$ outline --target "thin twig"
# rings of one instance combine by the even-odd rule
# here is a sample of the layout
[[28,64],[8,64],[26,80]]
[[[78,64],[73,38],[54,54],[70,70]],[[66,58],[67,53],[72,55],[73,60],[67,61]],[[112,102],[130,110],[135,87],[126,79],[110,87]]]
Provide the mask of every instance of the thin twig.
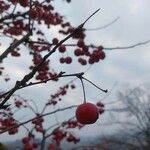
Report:
[[8,54],[21,44],[28,39],[31,34],[29,31],[28,33],[19,40],[17,40],[8,47],[0,56],[0,64],[2,62],[4,58],[6,58]]
[[84,84],[82,78],[83,77],[79,78],[81,82],[82,86],[84,99],[84,103],[86,103],[86,96]]
[[99,30],[104,29],[115,23],[117,20],[118,22],[119,17],[115,18],[114,20],[107,24],[100,27],[94,28],[87,28],[84,30],[89,31],[95,31]]
[[[47,83],[49,81],[54,80],[58,78],[67,77],[75,77],[73,76],[77,77],[79,75],[83,75],[84,73],[83,72],[79,73],[69,74],[63,75],[62,73],[64,72],[60,73],[59,72],[58,76],[50,78],[46,80],[35,82],[31,82],[28,84],[24,85],[19,88],[20,89],[30,86],[36,85],[44,83]],[[0,96],[0,98],[1,98],[1,97]]]
[[104,47],[104,50],[121,50],[134,48],[138,46],[140,46],[150,43],[150,40],[146,40],[148,41],[141,42],[133,45],[127,46],[120,47],[122,46],[118,47],[120,46],[116,47]]
[[105,90],[99,87],[95,84],[89,80],[84,77],[82,77],[82,78],[90,83],[97,88],[103,92],[107,93],[109,91],[107,89]]

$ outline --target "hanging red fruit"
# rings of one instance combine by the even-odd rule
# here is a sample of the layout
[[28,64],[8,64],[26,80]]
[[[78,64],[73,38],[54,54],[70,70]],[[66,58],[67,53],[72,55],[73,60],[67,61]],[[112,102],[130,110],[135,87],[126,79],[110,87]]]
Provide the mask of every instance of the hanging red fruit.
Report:
[[92,124],[96,122],[99,117],[99,112],[97,106],[91,103],[84,103],[80,105],[79,105],[76,110],[76,117],[78,122],[82,124]]

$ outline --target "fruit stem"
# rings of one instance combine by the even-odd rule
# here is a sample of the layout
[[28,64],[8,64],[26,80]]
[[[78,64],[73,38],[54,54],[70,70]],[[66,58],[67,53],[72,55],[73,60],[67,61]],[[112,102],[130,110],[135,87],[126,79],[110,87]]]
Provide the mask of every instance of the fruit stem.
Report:
[[103,92],[107,93],[108,91],[106,88],[105,90],[99,87],[95,84],[89,80],[85,78],[82,76],[82,80],[83,79],[87,81],[97,88]]
[[86,103],[86,97],[84,84],[82,78],[83,77],[79,78],[81,82],[82,86],[84,99],[84,103]]
[[83,24],[84,24],[93,16],[100,10],[100,8],[98,9],[93,13],[85,20]]

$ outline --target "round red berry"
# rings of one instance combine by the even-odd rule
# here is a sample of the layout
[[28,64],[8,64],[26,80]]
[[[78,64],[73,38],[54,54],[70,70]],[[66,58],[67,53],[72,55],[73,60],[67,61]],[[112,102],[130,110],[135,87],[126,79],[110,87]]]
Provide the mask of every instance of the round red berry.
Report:
[[92,124],[96,122],[99,116],[99,111],[96,105],[95,105],[91,103],[82,103],[84,104],[79,105],[76,110],[76,117],[78,122],[82,124]]
[[61,57],[59,61],[61,62],[59,63],[63,63],[61,64],[65,63],[65,58]]
[[70,64],[72,62],[72,58],[68,56],[68,57],[65,58],[65,62],[68,64]]
[[30,139],[28,136],[26,137],[25,137],[22,139],[22,143],[25,144],[29,143]]
[[100,59],[102,59],[103,60],[106,56],[104,51],[101,51],[100,54]]
[[75,49],[74,54],[75,56],[79,56],[83,54],[82,53],[81,49]]
[[61,45],[58,50],[60,51],[58,52],[64,53],[66,51],[66,47],[63,45]]
[[84,47],[85,45],[85,44],[83,40],[79,40],[77,43],[77,46],[80,47]]
[[57,38],[53,38],[52,43],[56,45],[57,43],[58,45],[59,40]]

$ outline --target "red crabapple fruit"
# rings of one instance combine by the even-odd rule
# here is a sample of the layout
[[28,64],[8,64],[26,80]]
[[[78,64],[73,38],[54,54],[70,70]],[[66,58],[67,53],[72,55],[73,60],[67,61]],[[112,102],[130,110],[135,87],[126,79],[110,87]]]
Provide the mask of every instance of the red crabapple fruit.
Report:
[[95,105],[91,103],[84,103],[80,105],[79,105],[76,110],[76,117],[78,122],[82,124],[92,124],[96,122],[99,117],[99,111],[96,105]]

